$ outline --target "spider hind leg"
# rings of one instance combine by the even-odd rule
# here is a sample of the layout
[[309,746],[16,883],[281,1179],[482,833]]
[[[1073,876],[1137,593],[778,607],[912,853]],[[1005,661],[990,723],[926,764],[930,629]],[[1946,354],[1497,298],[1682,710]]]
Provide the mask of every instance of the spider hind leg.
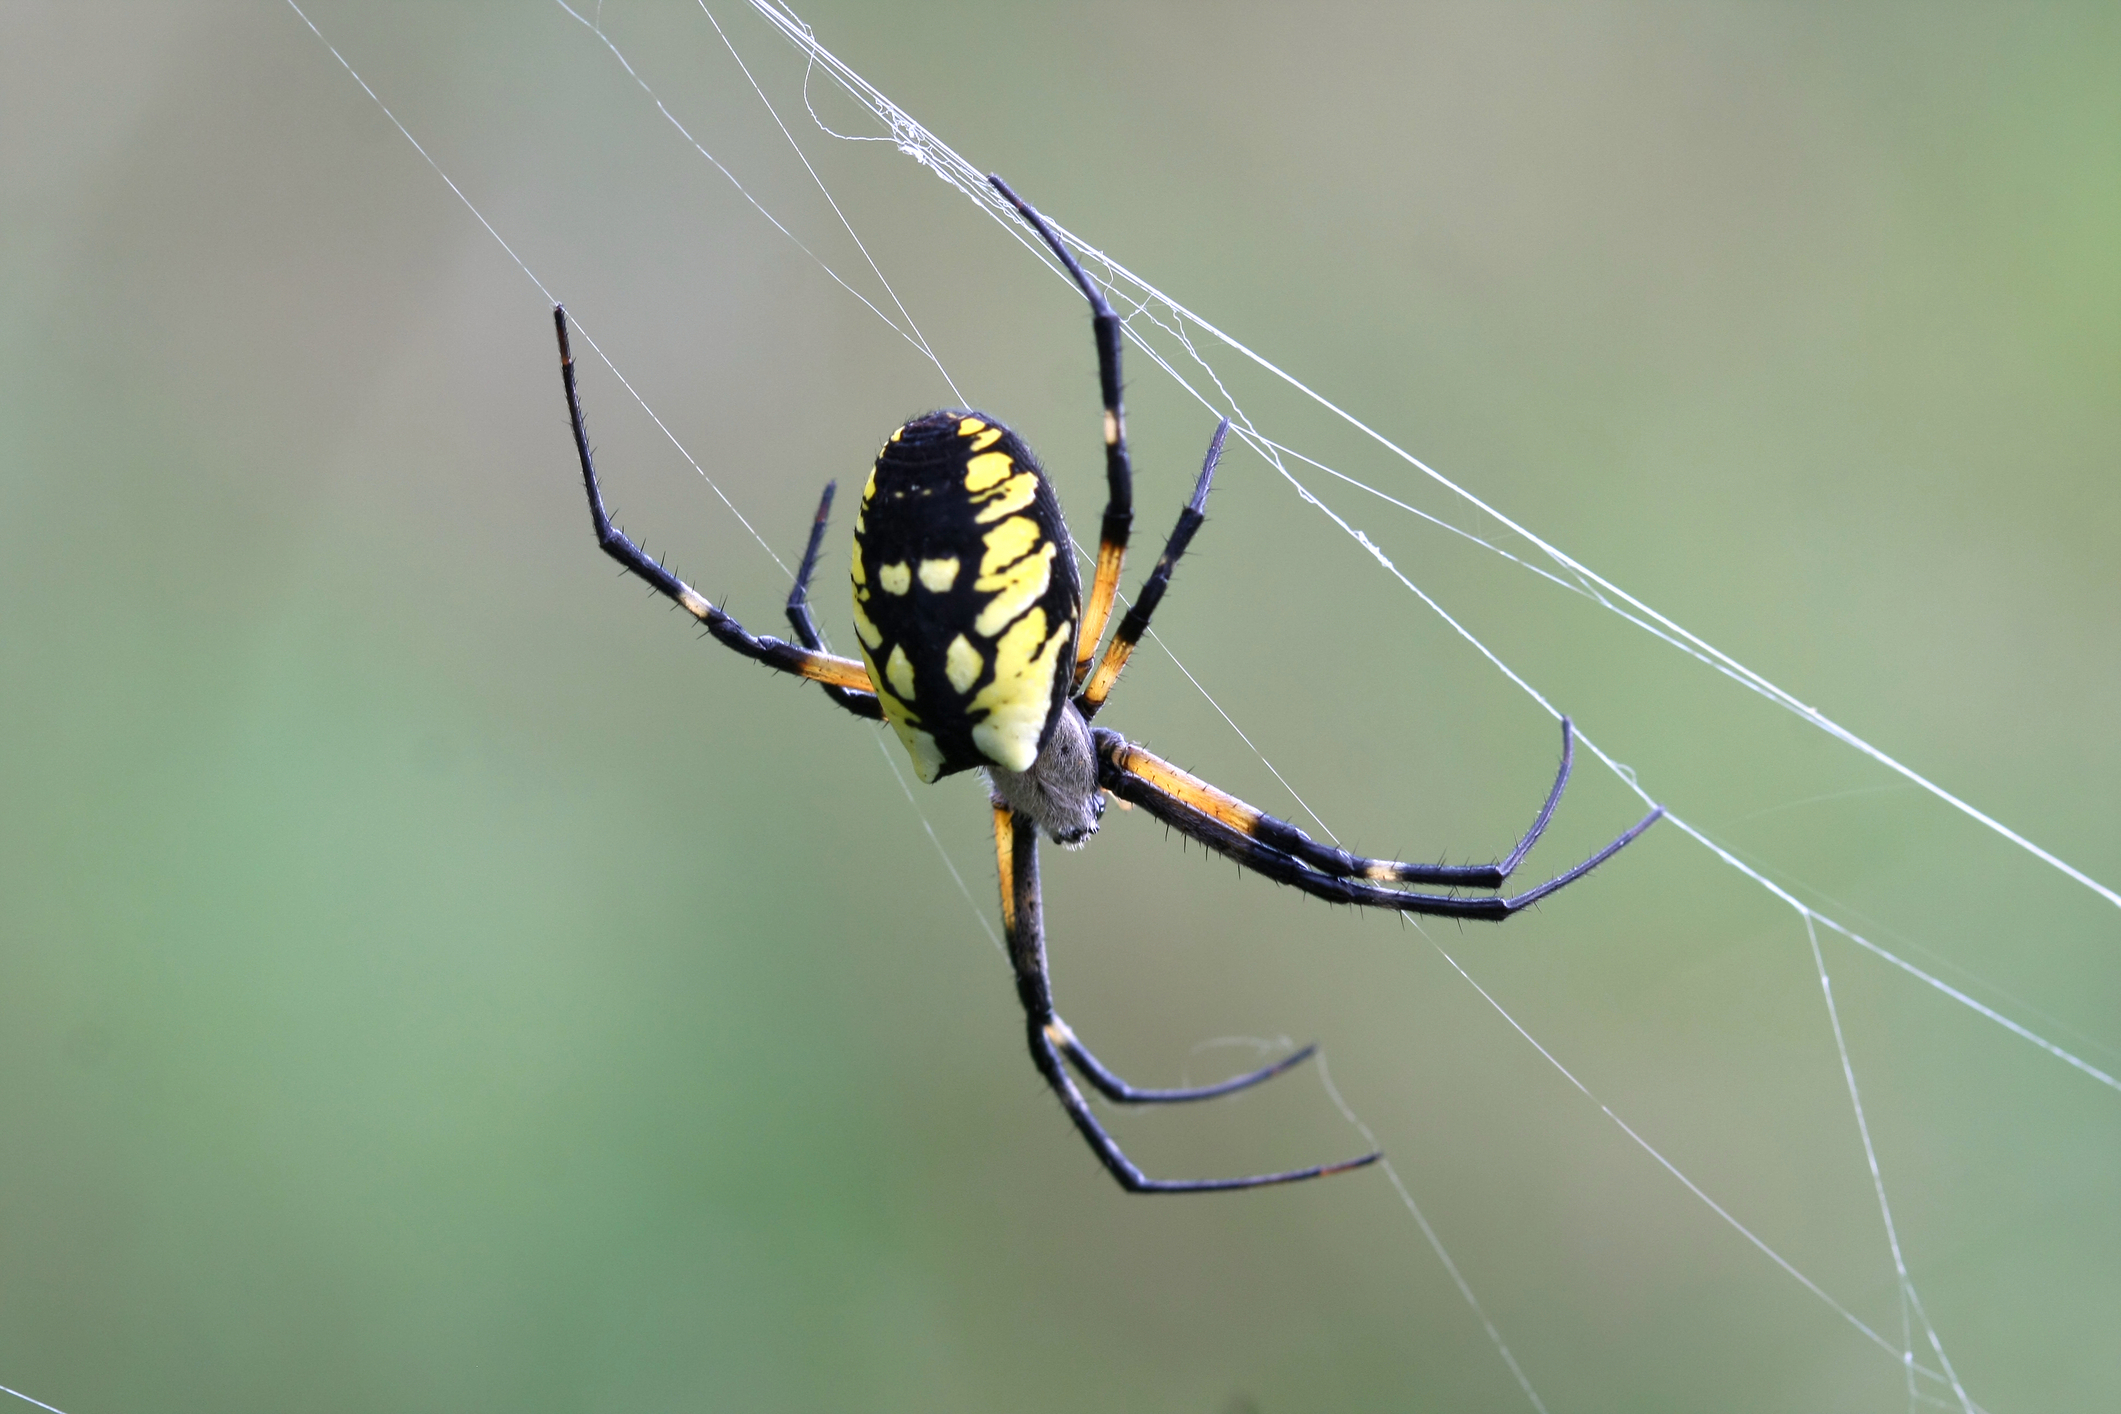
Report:
[[994,822],[1005,934],[1027,1023],[1027,1039],[1033,1062],[1099,1161],[1129,1193],[1169,1193],[1228,1191],[1300,1182],[1367,1166],[1382,1157],[1375,1152],[1342,1161],[1274,1173],[1231,1178],[1171,1180],[1149,1178],[1126,1154],[1103,1127],[1063,1062],[1063,1055],[1077,1064],[1095,1087],[1121,1103],[1163,1103],[1209,1098],[1256,1084],[1294,1066],[1312,1054],[1308,1047],[1265,1069],[1199,1090],[1146,1091],[1127,1085],[1084,1049],[1054,1011],[1045,954],[1035,823],[1000,799],[994,801]]
[[1029,1030],[1034,1062],[1062,1102],[1070,1118],[1103,1165],[1126,1191],[1140,1193],[1191,1193],[1241,1190],[1300,1182],[1367,1167],[1382,1158],[1378,1151],[1342,1161],[1273,1173],[1230,1178],[1167,1180],[1150,1178],[1131,1161],[1101,1125],[1061,1063],[1057,1049],[1043,1027],[1034,1021]]
[[1264,1067],[1215,1083],[1199,1087],[1149,1088],[1134,1086],[1103,1065],[1081,1042],[1058,1015],[1044,1027],[1046,1036],[1096,1090],[1115,1103],[1130,1104],[1184,1103],[1220,1097],[1243,1090],[1280,1075],[1310,1058],[1317,1051],[1315,1044],[1305,1046]]

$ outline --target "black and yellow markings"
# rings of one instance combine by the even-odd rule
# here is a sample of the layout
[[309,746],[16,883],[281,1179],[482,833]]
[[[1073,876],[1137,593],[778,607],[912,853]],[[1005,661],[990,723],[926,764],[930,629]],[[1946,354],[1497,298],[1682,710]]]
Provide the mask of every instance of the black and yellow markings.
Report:
[[[990,523],[1028,507],[1036,496],[1040,479],[1035,470],[1020,468],[1005,450],[986,450],[969,456],[963,481],[964,488],[978,508],[974,518],[977,524]],[[968,451],[990,444],[1000,430],[966,417],[960,426],[978,429],[973,434],[960,430],[960,436],[969,437]]]
[[808,680],[864,693],[873,691],[872,673],[862,663],[825,654],[801,650],[804,654],[798,665],[798,674]]
[[[1125,445],[1125,416],[1117,400],[1117,329],[1112,332],[1114,368],[1104,390],[1103,437],[1113,494],[1101,529],[1098,553],[1072,672],[1073,683],[1080,687],[1091,672],[1093,660],[1114,606],[1128,546],[1131,523],[1131,467]],[[1098,335],[1102,351],[1107,336],[1101,328]]]
[[[876,656],[885,647],[885,635],[864,607],[877,603],[872,594],[865,539],[868,517],[876,499],[877,475],[874,468],[865,484],[856,521],[850,572],[853,589],[853,618],[873,689],[884,712],[915,764],[917,774],[925,783],[938,779],[946,762],[933,734],[923,729],[921,716],[908,704],[917,697],[917,679],[902,642],[893,644],[880,672]],[[902,598],[911,587],[911,570],[903,560],[876,567],[875,589]],[[905,428],[895,431],[879,454],[878,465],[902,436]]]
[[[1085,609],[1082,634],[1074,667],[1074,680],[1079,685],[1089,671],[1116,597],[1127,548],[1126,529],[1107,526],[1101,538],[1091,591]],[[1103,440],[1109,456],[1115,453],[1124,458],[1124,416],[1119,408],[1108,405],[1103,413]]]
[[1014,516],[989,531],[984,538],[985,551],[973,591],[990,596],[972,627],[979,635],[993,639],[1004,626],[1014,622],[1050,588],[1052,566],[1058,547],[1045,537],[1031,517]]
[[979,651],[971,645],[963,633],[954,636],[946,650],[945,659],[946,676],[953,689],[960,695],[968,694],[984,671],[985,661]]
[[1126,544],[1103,541],[1100,545],[1090,596],[1085,609],[1084,630],[1078,649],[1075,676],[1079,684],[1089,669],[1114,603],[1126,553]]
[[[1099,731],[1099,750],[1109,770],[1100,779],[1125,804],[1128,794],[1158,817],[1236,859],[1250,845],[1220,843],[1198,831],[1193,816],[1209,821],[1281,858],[1304,877],[1383,884],[1429,883],[1497,889],[1544,829],[1545,813],[1510,858],[1499,865],[1476,866],[1421,865],[1357,855],[1333,845],[1323,845],[1292,824],[1273,817],[1112,733]],[[1380,902],[1396,897],[1390,892],[1355,895],[1328,892],[1325,896],[1352,902]],[[1567,776],[1566,763],[1547,806],[1550,811]],[[1435,902],[1436,895],[1395,895]],[[1274,876],[1301,885],[1301,879],[1284,873]]]
[[1255,835],[1264,816],[1264,812],[1136,746],[1121,741],[1111,752],[1110,759],[1115,768],[1144,782],[1165,795],[1247,837]]
[[[851,573],[853,588],[853,620],[859,637],[866,650],[880,648],[883,640],[880,632],[864,610],[864,604],[870,596],[866,583],[867,577],[862,554],[861,521],[858,517]],[[867,491],[863,500],[867,504]],[[870,484],[873,490],[873,475]]]
[[1006,429],[976,414],[933,414],[901,427],[884,445],[861,498],[851,568],[855,624],[880,706],[909,751],[923,781],[983,764],[1023,772],[1031,766],[1070,683],[1066,657],[1079,618],[1079,592],[1057,501],[1026,447]]
[[[1147,631],[1154,611],[1169,587],[1175,567],[1204,521],[1205,505],[1231,424],[1225,418],[1215,432],[1195,487],[1151,573],[1113,635],[1102,660],[1081,693],[1078,704],[1085,718],[1093,717],[1105,701],[1143,634]],[[1076,680],[1083,676],[1079,665]]]
[[972,730],[972,736],[988,759],[1012,771],[1027,771],[1036,759],[1045,724],[1054,709],[1052,689],[1061,651],[1069,639],[1074,624],[1065,620],[1047,637],[1044,611],[1034,607],[1003,635],[997,646],[993,680],[974,697],[971,710],[987,714]]
[[900,698],[910,702],[916,697],[916,688],[911,664],[902,645],[894,645],[885,668],[885,678],[889,683],[893,692]]
[[872,676],[863,663],[773,639],[753,639],[729,616],[684,581],[664,573],[667,584],[651,578],[653,583],[721,640],[735,635],[746,653],[763,658],[810,681],[863,693],[872,692]]
[[997,803],[993,806],[998,875],[1000,881],[1001,905],[1005,935],[1013,940],[1016,929],[1016,908],[1014,866],[1014,825],[1011,808],[1004,804]]
[[1082,693],[1086,706],[1101,706],[1116,683],[1135,645],[1127,640],[1115,639]]

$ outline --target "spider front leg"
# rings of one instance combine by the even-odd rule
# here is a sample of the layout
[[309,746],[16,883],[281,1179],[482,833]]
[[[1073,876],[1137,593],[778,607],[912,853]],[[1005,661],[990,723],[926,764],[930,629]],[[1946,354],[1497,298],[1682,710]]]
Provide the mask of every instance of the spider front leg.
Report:
[[1131,463],[1126,443],[1122,385],[1122,321],[1045,219],[996,175],[990,174],[989,183],[1008,201],[1061,261],[1092,308],[1094,337],[1098,355],[1108,490],[1108,499],[1101,524],[1099,553],[1089,597],[1083,612],[1073,679],[1078,686],[1089,672],[1115,600],[1132,526]]
[[1149,1091],[1129,1086],[1092,1058],[1054,1010],[1045,952],[1035,823],[997,800],[994,817],[1005,934],[1027,1023],[1027,1038],[1035,1065],[1099,1160],[1127,1191],[1147,1193],[1224,1191],[1298,1182],[1368,1165],[1381,1157],[1376,1152],[1346,1161],[1272,1174],[1206,1180],[1160,1180],[1146,1177],[1103,1128],[1062,1062],[1063,1055],[1076,1062],[1099,1089],[1122,1102],[1149,1103],[1209,1098],[1260,1082],[1297,1064],[1311,1053],[1310,1047],[1264,1070],[1199,1090]]
[[1176,564],[1203,522],[1206,502],[1231,424],[1228,418],[1220,419],[1193,493],[1178,520],[1157,563],[1121,623],[1095,671],[1075,699],[1076,706],[1086,720],[1094,716],[1106,700],[1140,638],[1147,631],[1153,615],[1169,585]]
[[571,353],[568,320],[563,306],[554,306],[554,316],[565,395],[593,525],[600,547],[622,566],[697,619],[718,642],[771,668],[823,684],[845,708],[859,716],[877,718],[872,684],[863,663],[767,636],[755,636],[655,560],[612,523],[604,503],[589,442]]

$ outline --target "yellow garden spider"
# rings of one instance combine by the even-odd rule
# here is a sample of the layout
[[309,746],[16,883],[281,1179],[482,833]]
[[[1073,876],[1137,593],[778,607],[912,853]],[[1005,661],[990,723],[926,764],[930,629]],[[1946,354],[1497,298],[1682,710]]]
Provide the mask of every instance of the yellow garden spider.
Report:
[[[715,640],[770,667],[820,683],[831,699],[858,717],[890,722],[924,782],[978,767],[990,783],[1004,927],[1034,1063],[1100,1161],[1128,1192],[1164,1193],[1242,1189],[1311,1179],[1373,1163],[1379,1154],[1278,1173],[1206,1180],[1152,1180],[1130,1161],[1100,1124],[1062,1060],[1111,1101],[1124,1104],[1182,1103],[1226,1095],[1270,1079],[1309,1058],[1314,1047],[1218,1084],[1186,1089],[1140,1089],[1107,1069],[1078,1039],[1054,1009],[1043,935],[1037,833],[1076,849],[1097,831],[1107,795],[1138,805],[1184,835],[1258,873],[1334,903],[1497,922],[1590,872],[1659,819],[1661,806],[1580,865],[1514,897],[1498,891],[1547,826],[1570,776],[1573,734],[1565,717],[1559,775],[1530,829],[1499,865],[1422,865],[1360,857],[1326,846],[1101,727],[1092,727],[1198,526],[1230,423],[1217,427],[1194,491],[1140,593],[1099,657],[1132,526],[1131,479],[1121,400],[1121,321],[1044,219],[996,176],[989,181],[1061,260],[1092,307],[1101,386],[1108,492],[1095,575],[1085,605],[1058,499],[1028,445],[992,417],[965,409],[932,412],[895,430],[880,451],[856,512],[851,573],[860,662],[827,653],[807,600],[835,489],[827,483],[785,612],[799,643],[754,635],[645,553],[611,522],[601,496],[574,373],[564,307],[554,307],[565,394],[595,533],[604,551],[700,621]],[[1400,884],[1486,889],[1486,897],[1416,892]]]

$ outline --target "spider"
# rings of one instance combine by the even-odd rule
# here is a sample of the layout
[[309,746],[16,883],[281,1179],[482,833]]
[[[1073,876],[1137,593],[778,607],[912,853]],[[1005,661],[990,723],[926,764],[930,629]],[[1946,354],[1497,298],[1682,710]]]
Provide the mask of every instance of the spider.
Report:
[[[1104,1130],[1063,1060],[1111,1102],[1135,1105],[1193,1102],[1231,1094],[1275,1077],[1308,1059],[1315,1045],[1221,1083],[1189,1088],[1138,1088],[1098,1061],[1055,1010],[1046,957],[1036,836],[1078,849],[1097,831],[1108,796],[1131,804],[1243,867],[1327,901],[1419,914],[1499,922],[1593,870],[1658,820],[1661,806],[1578,866],[1512,897],[1499,890],[1547,827],[1571,773],[1573,733],[1564,717],[1559,774],[1529,830],[1498,865],[1425,865],[1353,856],[1239,800],[1092,721],[1106,702],[1199,526],[1230,423],[1217,426],[1195,487],[1150,575],[1099,656],[1130,538],[1133,488],[1121,397],[1121,321],[1047,222],[996,175],[990,183],[1057,256],[1091,306],[1102,397],[1107,493],[1094,578],[1085,604],[1057,496],[1029,446],[995,418],[969,409],[931,412],[891,432],[874,463],[855,516],[851,576],[860,662],[828,652],[807,598],[835,492],[826,484],[785,610],[797,643],[753,634],[640,549],[607,515],[586,431],[563,305],[554,309],[565,395],[596,538],[604,552],[697,619],[717,642],[779,671],[813,681],[853,716],[890,723],[924,782],[979,768],[989,782],[1005,935],[1034,1064],[1102,1165],[1130,1193],[1182,1193],[1246,1189],[1313,1179],[1374,1164],[1380,1153],[1282,1172],[1241,1177],[1173,1180],[1148,1177]],[[1487,896],[1416,892],[1404,884],[1488,890]]]

